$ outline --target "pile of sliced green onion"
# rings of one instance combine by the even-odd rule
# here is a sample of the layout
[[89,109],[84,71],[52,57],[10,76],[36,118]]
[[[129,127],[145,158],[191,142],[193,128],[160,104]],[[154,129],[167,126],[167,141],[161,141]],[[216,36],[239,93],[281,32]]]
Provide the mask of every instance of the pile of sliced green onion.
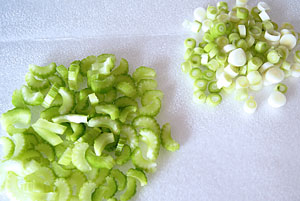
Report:
[[[147,183],[146,173],[154,172],[157,166],[156,162],[161,146],[170,151],[177,151],[180,145],[171,138],[171,128],[168,122],[161,129],[155,118],[160,111],[163,94],[160,90],[157,90],[156,73],[154,69],[142,66],[136,69],[132,75],[129,74],[128,62],[122,58],[119,65],[115,68],[116,58],[111,54],[103,54],[99,56],[90,56],[80,61],[73,61],[68,68],[54,63],[44,66],[30,65],[25,78],[27,84],[14,91],[12,98],[12,104],[16,107],[1,115],[1,125],[10,136],[0,138],[0,143],[3,147],[4,158],[0,163],[0,190],[5,191],[11,200],[28,201],[97,201],[106,200],[113,201],[117,200],[124,201],[131,199],[136,194],[137,181],[144,187]],[[38,111],[42,111],[34,122],[32,116]]]
[[[260,2],[250,10],[246,0],[236,0],[236,6],[230,11],[226,2],[218,2],[216,6],[208,6],[207,9],[201,7],[194,9],[194,22],[185,20],[183,24],[184,27],[195,33],[195,38],[187,38],[184,43],[186,50],[184,56],[185,61],[181,66],[183,72],[188,73],[194,81],[194,91],[193,100],[197,103],[206,103],[212,106],[216,106],[220,104],[222,100],[222,95],[234,93],[235,99],[244,102],[244,110],[248,113],[255,113],[257,104],[252,94],[266,86],[274,85],[274,92],[268,97],[268,102],[272,107],[277,108],[281,107],[286,104],[286,96],[287,86],[281,82],[291,76],[296,77],[300,77],[300,50],[293,55],[293,50],[299,42],[299,34],[295,32],[294,27],[288,23],[284,23],[280,27],[270,19],[269,12],[270,8],[268,4],[264,2]],[[292,56],[293,62],[288,61]]]

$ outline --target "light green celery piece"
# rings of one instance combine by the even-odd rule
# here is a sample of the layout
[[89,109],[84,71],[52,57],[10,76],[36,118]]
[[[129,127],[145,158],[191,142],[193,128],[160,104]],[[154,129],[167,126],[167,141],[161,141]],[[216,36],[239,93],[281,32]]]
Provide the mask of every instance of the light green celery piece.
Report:
[[137,91],[135,85],[132,84],[128,82],[120,82],[116,85],[116,89],[124,95],[130,97],[135,97],[137,93]]
[[134,119],[132,124],[135,128],[136,129],[140,129],[145,128],[153,130],[153,131],[159,135],[160,135],[160,127],[156,120],[155,119],[155,118],[147,116],[142,115],[140,116],[139,116]]
[[130,159],[131,155],[131,151],[130,147],[126,144],[125,144],[120,154],[119,153],[115,160],[116,162],[116,164],[121,165],[126,164]]
[[180,146],[179,143],[178,143],[172,139],[171,134],[171,127],[169,123],[167,123],[163,125],[161,135],[161,139],[162,145],[166,150],[171,151],[173,152],[178,150]]
[[57,72],[64,81],[66,85],[68,82],[68,70],[65,66],[61,65],[59,66],[57,66],[56,69]]
[[53,85],[52,86],[45,97],[43,102],[42,105],[45,108],[49,108],[51,106],[55,99],[58,94],[58,88],[59,90],[58,86],[59,87],[56,83]]
[[101,127],[108,128],[115,134],[119,134],[120,132],[120,123],[118,121],[114,120],[113,120],[107,116],[98,116],[100,117],[95,117],[90,119],[88,122],[88,126],[91,127]]
[[76,143],[73,149],[72,158],[72,162],[77,169],[83,172],[87,172],[91,170],[92,169],[87,161],[85,156],[86,154],[86,152],[89,146],[87,143],[81,142],[77,142],[79,143]]
[[72,193],[74,195],[78,195],[80,191],[81,188],[86,181],[87,179],[85,175],[83,175],[85,174],[79,171],[80,170],[75,170],[68,179],[67,179],[71,187]]
[[104,75],[108,75],[110,74],[112,69],[114,66],[114,61],[112,57],[108,57],[103,63],[99,62],[96,62],[91,65],[92,70],[97,71],[101,74]]
[[118,191],[121,191],[125,189],[126,185],[127,178],[125,174],[124,176],[124,173],[118,169],[114,169],[110,171],[112,172],[110,173],[112,177],[116,180],[118,188]]
[[6,176],[5,189],[6,192],[8,196],[11,200],[15,200],[30,201],[30,199],[23,194],[21,190],[18,186],[18,180],[19,180],[17,175],[13,172],[8,172]]
[[86,158],[88,162],[92,167],[97,168],[102,168],[111,169],[115,165],[115,161],[114,160],[110,155],[106,154],[101,154],[101,156],[96,156],[96,154],[90,149],[88,149],[86,153]]
[[71,164],[72,160],[72,148],[68,147],[61,156],[58,161],[59,164],[64,165],[66,166]]
[[129,70],[128,65],[128,63],[126,59],[122,58],[121,57],[120,64],[120,65],[114,69],[111,73],[111,74],[116,75],[127,74]]
[[64,168],[55,161],[53,162],[52,163],[52,168],[56,176],[60,178],[66,178],[70,176],[72,172],[71,170],[68,170]]
[[161,107],[161,100],[158,98],[154,98],[154,100],[152,100],[152,102],[147,105],[143,106],[140,108],[139,109],[139,113],[140,115],[155,116],[159,114]]
[[13,156],[15,149],[15,145],[14,143],[10,138],[2,136],[0,139],[0,145],[2,146],[3,154],[4,152],[3,158],[5,159],[9,159]]
[[145,79],[154,79],[156,77],[156,73],[154,69],[148,67],[142,66],[138,68],[134,71],[134,72],[132,76],[134,80],[138,83],[140,80]]
[[12,104],[17,108],[25,108],[27,107],[23,99],[22,91],[21,89],[17,89],[13,92],[12,99]]
[[139,141],[137,133],[134,127],[130,125],[124,124],[123,124],[121,128],[120,136],[121,134],[121,136],[125,136],[127,140],[128,144],[129,145],[131,149],[135,149],[138,145]]
[[46,120],[51,121],[52,119],[53,118],[60,115],[59,111],[59,107],[51,107],[49,108],[48,108],[44,110],[40,113],[40,118],[42,118]]
[[144,93],[145,92],[149,90],[155,90],[157,87],[157,81],[152,79],[143,79],[139,81],[137,85],[137,89],[138,95],[142,97]]
[[41,78],[37,79],[31,72],[27,72],[25,76],[25,80],[27,84],[31,89],[36,90],[40,90],[48,88],[50,84],[48,80],[46,79],[39,79]]
[[50,168],[46,167],[41,167],[32,173],[24,177],[24,180],[28,182],[36,182],[45,184],[50,186],[54,184],[56,178],[53,172]]
[[80,72],[84,75],[86,76],[87,72],[87,71],[91,69],[92,64],[96,62],[97,57],[93,55],[89,56],[85,58],[82,61],[81,59],[80,66]]
[[137,168],[141,169],[147,172],[149,172],[151,173],[156,171],[156,166],[158,165],[154,162],[150,160],[144,158],[142,154],[141,150],[138,146],[133,152],[131,156],[132,162],[136,167]]
[[54,63],[50,63],[49,65],[45,66],[29,65],[29,69],[31,73],[38,77],[42,78],[46,78],[55,73],[56,69],[56,64]]
[[32,126],[33,128],[39,136],[49,143],[53,146],[55,146],[63,142],[63,140],[56,134],[55,133],[43,128],[37,126],[36,127],[34,123]]
[[119,111],[118,107],[113,104],[102,104],[95,106],[95,109],[97,113],[102,114],[108,114],[112,120],[115,120],[119,118]]
[[35,125],[35,127],[45,128],[50,131],[61,135],[66,131],[67,127],[59,124],[58,123],[54,123],[41,118],[39,119],[38,119],[34,125]]
[[78,123],[87,123],[87,117],[88,117],[87,115],[75,114],[70,114],[66,115],[59,116],[52,118],[52,121],[55,123],[64,123],[68,122],[71,123],[69,122]]
[[2,126],[9,134],[20,133],[24,132],[30,125],[31,119],[31,112],[29,109],[23,108],[16,108],[11,110],[10,110],[5,113],[2,114],[1,117],[0,121]]
[[51,162],[55,159],[55,156],[53,147],[50,145],[45,143],[41,143],[37,145],[36,144],[35,149],[38,151],[44,156]]
[[160,147],[160,139],[158,134],[154,132],[150,129],[140,129],[140,133],[139,131],[140,137],[139,135],[140,141],[141,141],[145,142],[147,145],[147,158],[148,158],[153,161],[155,161],[157,158],[159,153]]
[[82,201],[92,201],[92,196],[96,188],[97,187],[95,183],[88,181],[84,183],[80,190],[79,195],[79,200]]
[[131,199],[136,193],[136,179],[131,177],[127,177],[127,181],[126,188],[124,192],[120,197],[120,201],[127,201]]
[[142,187],[143,186],[147,185],[147,178],[145,173],[141,170],[131,168],[131,170],[130,168],[127,172],[127,176],[130,177],[131,177],[139,181]]
[[73,62],[70,66],[68,70],[68,80],[69,88],[72,90],[78,90],[79,86],[79,80],[80,66],[80,62]]
[[59,113],[62,115],[63,114],[67,114],[71,112],[75,105],[75,100],[73,92],[68,89],[69,88],[62,87],[60,89],[59,87],[58,93],[61,95],[62,99],[62,104],[59,109]]
[[148,105],[154,100],[157,98],[160,98],[158,99],[162,100],[164,95],[162,91],[158,90],[149,90],[147,91],[143,94],[143,95],[141,99],[141,102],[143,106]]
[[105,146],[109,144],[114,142],[115,141],[113,133],[101,133],[99,137],[95,139],[94,148],[95,152],[97,156],[101,156],[103,149],[104,151]]
[[58,195],[57,194],[57,199],[55,200],[60,201],[65,201],[69,199],[71,195],[71,190],[69,185],[67,181],[63,178],[60,178],[56,179],[56,180],[54,184],[56,186],[56,190]]
[[106,185],[103,185],[98,187],[93,195],[93,200],[99,200],[108,199],[114,196],[117,191],[117,184],[115,180],[112,176],[108,176],[106,179]]
[[124,108],[123,108],[120,113],[119,118],[119,120],[123,123],[125,123],[127,119],[128,116],[132,113],[138,112],[137,111],[137,107],[135,106],[128,106]]

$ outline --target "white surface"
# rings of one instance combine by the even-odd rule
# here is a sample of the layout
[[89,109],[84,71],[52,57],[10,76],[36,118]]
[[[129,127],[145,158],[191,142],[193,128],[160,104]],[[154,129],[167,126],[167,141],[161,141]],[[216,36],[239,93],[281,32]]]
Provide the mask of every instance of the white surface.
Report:
[[[10,100],[13,90],[24,83],[24,77],[28,64],[33,63],[42,65],[54,61],[58,64],[67,64],[73,60],[80,59],[92,54],[113,53],[128,60],[132,71],[141,64],[157,69],[159,86],[166,94],[159,119],[161,123],[171,122],[173,135],[181,144],[181,149],[176,153],[169,153],[162,150],[159,158],[158,171],[149,177],[149,185],[138,191],[134,201],[196,201],[200,200],[215,201],[263,201],[267,200],[292,201],[300,200],[300,156],[300,104],[299,79],[293,78],[288,81],[289,88],[287,105],[277,110],[270,108],[267,103],[268,94],[260,93],[256,98],[258,105],[258,111],[252,116],[243,112],[242,103],[237,103],[230,97],[226,97],[224,103],[217,108],[195,105],[192,101],[192,82],[181,73],[180,65],[183,60],[183,41],[187,35],[180,25],[184,19],[192,19],[194,8],[216,3],[216,1],[198,1],[194,0],[174,1],[169,0],[127,1],[108,0],[102,1],[66,1],[51,0],[39,1],[35,0],[13,1],[0,0],[0,6],[0,78],[0,113],[12,108]],[[296,26],[300,27],[299,16],[300,1],[268,0],[272,9],[269,15],[280,23],[287,21],[291,22]]]

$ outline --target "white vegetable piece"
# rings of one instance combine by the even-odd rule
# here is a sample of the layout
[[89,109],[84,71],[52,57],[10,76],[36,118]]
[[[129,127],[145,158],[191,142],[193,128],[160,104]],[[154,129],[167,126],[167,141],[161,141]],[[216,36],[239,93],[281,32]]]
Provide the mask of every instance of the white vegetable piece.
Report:
[[230,65],[229,65],[224,68],[224,72],[228,74],[231,78],[236,78],[234,77],[238,76],[239,73],[233,68],[236,68]]
[[244,104],[243,108],[245,112],[249,114],[253,114],[256,110],[257,108],[257,104],[253,97],[250,97]]
[[257,71],[250,71],[252,72],[248,72],[247,77],[248,80],[250,85],[255,85],[260,83],[261,81],[262,83],[262,78],[261,74]]
[[239,7],[243,7],[247,5],[248,1],[249,0],[236,0],[236,6]]
[[286,103],[286,96],[282,93],[278,91],[275,91],[269,96],[268,101],[269,105],[274,108],[279,108],[285,105]]
[[237,49],[235,45],[229,44],[227,46],[226,44],[223,48],[226,53],[228,53],[236,49]]
[[238,27],[239,33],[242,38],[246,37],[246,26],[244,25],[238,25]]
[[265,11],[270,10],[270,6],[266,3],[264,2],[260,2],[257,4],[257,8],[261,11]]
[[300,64],[298,63],[294,63],[291,68],[291,75],[294,77],[299,78],[300,76]]
[[219,80],[221,76],[224,72],[224,68],[222,67],[218,69],[217,68],[216,75],[216,79]]
[[261,81],[259,83],[254,85],[250,85],[250,87],[249,88],[254,91],[259,91],[263,88],[264,84],[263,83],[265,82]]
[[205,32],[209,31],[213,23],[210,19],[207,19],[203,21],[202,27],[202,31]]
[[275,65],[269,62],[267,62],[265,63],[260,67],[259,72],[262,73],[263,73],[270,68],[274,66]]
[[208,62],[209,58],[208,54],[202,54],[201,57],[201,64],[206,65]]
[[194,12],[194,19],[200,22],[203,22],[206,18],[206,9],[203,8],[203,7],[199,7],[195,9]]
[[292,49],[296,46],[297,42],[297,38],[292,34],[286,34],[282,36],[280,40],[280,45],[283,45],[287,47],[291,50]]
[[192,24],[193,23],[187,20],[183,20],[185,21],[182,23],[182,25],[185,29],[189,29],[190,31]]
[[230,53],[228,59],[228,61],[231,65],[240,67],[245,65],[247,61],[247,58],[245,53],[243,49],[241,48],[237,48],[239,49],[236,49],[231,52]]
[[220,76],[217,82],[217,86],[219,89],[223,87],[229,87],[231,85],[232,81],[232,79],[227,73],[223,72]]
[[236,80],[236,89],[247,88],[249,87],[249,82],[246,76],[239,76]]
[[266,11],[262,11],[259,15],[259,17],[260,17],[262,21],[266,21],[270,20],[270,18]]
[[267,71],[265,75],[265,79],[272,84],[275,84],[279,83],[284,80],[285,76],[284,72],[280,69],[277,67],[273,67],[271,68]]
[[288,29],[283,29],[279,32],[281,32],[281,35],[291,34],[291,31]]
[[281,34],[279,32],[275,31],[268,30],[265,32],[265,36],[264,36],[266,40],[274,42],[276,42],[280,40]]

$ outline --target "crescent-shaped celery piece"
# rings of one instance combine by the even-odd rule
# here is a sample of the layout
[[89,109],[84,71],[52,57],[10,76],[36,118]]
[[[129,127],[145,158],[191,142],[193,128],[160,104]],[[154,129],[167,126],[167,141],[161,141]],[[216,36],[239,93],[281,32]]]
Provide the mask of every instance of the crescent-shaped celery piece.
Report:
[[91,170],[92,169],[87,161],[85,157],[87,149],[89,148],[89,145],[87,143],[81,142],[77,142],[79,143],[76,143],[73,149],[72,158],[72,162],[75,167],[79,170],[83,172],[87,172]]
[[91,79],[90,84],[92,90],[97,93],[105,93],[112,89],[113,86],[115,81],[115,77],[114,75],[110,75],[106,77],[101,79],[102,78],[95,78]]
[[139,109],[139,114],[141,115],[154,116],[158,115],[159,111],[160,113],[161,105],[161,100],[158,98],[154,98],[154,100],[152,100],[152,102],[147,105],[145,105],[140,108]]
[[49,65],[45,66],[30,65],[29,64],[29,69],[32,74],[40,78],[46,78],[55,73],[56,69],[56,64],[54,63],[50,63]]
[[61,65],[56,67],[56,71],[60,77],[64,80],[65,84],[69,83],[68,82],[68,70],[65,66]]
[[127,74],[129,70],[128,65],[128,63],[126,59],[122,58],[121,58],[119,66],[114,69],[111,73],[111,74],[116,75]]
[[120,123],[117,121],[113,120],[107,116],[98,116],[100,117],[95,117],[90,119],[88,122],[88,126],[91,127],[101,127],[108,128],[115,134],[119,134],[120,132]]
[[50,186],[54,184],[55,178],[53,171],[50,168],[46,167],[41,167],[32,173],[24,177],[24,180],[28,182],[36,182],[45,184]]
[[143,79],[139,81],[137,85],[137,91],[139,96],[142,96],[144,93],[145,92],[149,90],[155,90],[157,87],[157,81],[152,79]]
[[155,161],[157,158],[159,153],[160,147],[160,135],[156,133],[152,131],[154,130],[148,129],[140,129],[139,134],[140,141],[143,141],[147,146],[147,158],[153,161]]
[[71,195],[71,190],[69,185],[67,181],[63,178],[60,178],[56,179],[56,180],[54,184],[56,188],[57,193],[57,197],[56,200],[59,201],[65,201],[69,199]]
[[51,162],[55,159],[55,156],[53,147],[48,144],[44,143],[42,143],[37,145],[36,144],[35,149],[38,151],[43,155]]
[[89,56],[85,58],[82,61],[81,59],[80,66],[80,72],[84,75],[86,75],[88,70],[90,70],[92,65],[92,64],[96,62],[97,57],[93,55]]
[[65,87],[61,87],[60,89],[59,87],[58,93],[61,95],[62,99],[62,104],[59,109],[59,113],[62,115],[63,114],[67,114],[71,112],[75,105],[75,100],[74,95],[69,89]]
[[130,85],[135,85],[135,82],[133,78],[128,74],[126,75],[118,75],[114,76],[116,77],[115,84],[115,86],[121,82],[126,82],[132,84]]
[[13,172],[8,172],[6,177],[5,188],[6,192],[8,196],[11,200],[19,200],[30,201],[28,197],[26,198],[23,194],[21,190],[18,186],[18,179],[17,175]]
[[55,123],[67,123],[65,122],[72,123],[70,122],[75,123],[87,123],[87,119],[88,117],[87,115],[73,114],[70,114],[66,115],[59,116],[52,118],[52,121]]
[[130,125],[124,124],[123,124],[121,128],[120,135],[125,137],[126,138],[129,145],[131,149],[133,149],[137,147],[138,145],[139,140],[138,137],[137,133],[134,127]]
[[114,64],[115,60],[111,57],[109,57],[103,62],[97,62],[97,61],[91,65],[91,69],[94,71],[96,71],[103,75],[107,75],[111,74],[111,71],[114,66]]
[[123,191],[125,189],[126,185],[127,178],[125,174],[118,169],[112,169],[110,173],[113,178],[114,178],[117,183],[118,189],[118,191]]
[[93,195],[93,200],[95,201],[99,201],[104,199],[108,199],[115,195],[118,189],[117,188],[117,184],[115,180],[112,176],[108,176],[106,179],[106,185],[103,185],[98,187]]
[[148,67],[142,66],[138,68],[134,71],[134,72],[132,76],[134,80],[138,83],[140,80],[145,79],[154,79],[156,77],[156,73],[154,69]]
[[120,82],[116,85],[116,89],[122,94],[129,97],[135,97],[137,93],[137,91],[135,85],[128,82]]
[[58,165],[59,164],[66,166],[70,165],[72,161],[72,148],[68,147],[63,153],[60,157],[58,161]]
[[94,149],[97,156],[101,156],[102,152],[106,146],[107,145],[114,142],[115,140],[114,135],[111,133],[101,133],[103,134],[99,134],[101,135],[95,139],[94,145]]
[[180,146],[179,143],[178,143],[172,139],[171,134],[171,127],[169,123],[167,123],[163,125],[161,135],[161,139],[162,145],[166,150],[171,151],[173,152],[178,150]]
[[117,106],[112,104],[101,104],[96,106],[95,107],[96,113],[103,114],[108,114],[112,120],[115,120],[119,118],[119,110]]
[[23,154],[26,149],[26,143],[24,135],[25,134],[19,133],[12,135],[12,138],[14,142],[15,147],[14,148],[14,152],[13,157],[17,157],[22,154]]
[[50,122],[44,119],[40,118],[41,119],[38,119],[34,125],[35,125],[35,127],[45,128],[50,131],[61,135],[66,131],[67,127],[59,124],[57,123]]
[[59,88],[58,84],[54,83],[56,84],[52,85],[52,86],[46,95],[42,104],[43,107],[45,108],[49,108],[51,106],[55,99],[58,94],[58,90]]
[[131,156],[132,162],[136,167],[137,168],[141,169],[147,172],[149,172],[151,173],[156,171],[156,166],[158,165],[154,162],[150,160],[144,158],[142,154],[141,150],[138,146],[133,152]]
[[106,179],[109,175],[110,173],[110,169],[102,168],[100,168],[98,172],[98,176],[97,177],[94,181],[98,187],[99,186],[100,186],[104,184],[106,180]]
[[50,84],[48,80],[46,79],[37,79],[31,72],[27,72],[25,76],[25,80],[27,84],[31,89],[36,90],[40,90],[48,88]]
[[96,188],[96,184],[92,182],[88,181],[83,184],[83,185],[80,189],[79,196],[79,200],[82,201],[92,201],[92,197]]
[[130,168],[127,172],[127,177],[131,177],[139,181],[142,187],[143,186],[147,185],[147,178],[145,173],[141,170],[131,168],[131,170]]
[[133,106],[138,107],[138,103],[133,99],[129,97],[123,96],[118,98],[117,98],[114,103],[117,107],[122,108],[130,106]]
[[12,104],[17,108],[25,108],[27,107],[23,99],[22,91],[21,89],[17,89],[13,92],[12,97]]
[[51,121],[52,119],[53,118],[57,116],[60,116],[59,109],[59,107],[52,107],[48,108],[42,111],[40,115],[40,118],[42,118],[46,120]]
[[86,181],[87,179],[85,175],[81,172],[77,170],[75,170],[68,179],[68,181],[71,187],[72,193],[74,195],[78,195],[80,191],[81,188]]
[[68,170],[64,168],[55,161],[53,162],[52,163],[52,168],[56,176],[60,178],[66,178],[70,176],[72,172],[71,170]]
[[[16,108],[11,110],[10,110],[5,113],[2,114],[1,117],[0,121],[2,126],[9,134],[20,133],[24,132],[29,126],[31,121],[31,112],[29,109],[23,108]],[[19,127],[15,127],[16,125],[21,126]],[[24,128],[19,128],[21,127],[23,127]]]
[[124,192],[120,197],[120,201],[127,201],[131,199],[136,193],[136,187],[137,187],[136,183],[136,179],[135,179],[131,177],[127,177],[127,179],[126,188]]
[[80,65],[80,61],[77,61],[73,62],[70,66],[68,70],[68,84],[70,89],[73,90],[78,90],[79,86],[79,81]]
[[126,164],[130,159],[131,155],[131,151],[130,147],[126,144],[125,144],[121,152],[117,157],[115,160],[116,162],[116,164],[121,165]]
[[100,156],[96,156],[96,154],[90,149],[88,149],[86,153],[86,158],[88,162],[92,167],[97,168],[103,168],[110,169],[115,165],[115,161],[114,160],[111,156],[107,154],[103,154]]
[[75,123],[71,122],[70,124],[73,131],[73,132],[70,136],[70,140],[74,142],[78,140],[81,136],[83,136],[85,132],[85,128],[84,124]]
[[162,100],[164,95],[162,91],[158,90],[149,90],[145,92],[144,92],[143,96],[141,98],[141,102],[143,106],[148,105],[154,100],[157,98],[160,98],[158,99]]
[[145,128],[153,130],[155,133],[160,134],[160,127],[156,120],[152,117],[146,116],[140,115],[142,116],[139,116],[134,119],[132,124],[135,128],[136,129],[140,129]]
[[56,83],[59,87],[64,87],[65,85],[65,84],[64,80],[60,77],[57,75],[55,74],[50,76],[49,75],[48,80],[52,85]]
[[15,145],[14,143],[10,138],[2,136],[0,139],[0,145],[2,146],[3,154],[4,152],[3,158],[5,159],[9,159],[13,156],[15,149]]
[[119,118],[119,120],[123,123],[125,123],[127,119],[127,117],[131,114],[129,113],[133,113],[137,112],[137,107],[135,106],[128,106],[124,108],[123,108],[120,113]]
[[42,138],[53,146],[55,146],[63,142],[63,140],[55,133],[48,130],[35,125],[34,123],[32,126],[36,133]]

